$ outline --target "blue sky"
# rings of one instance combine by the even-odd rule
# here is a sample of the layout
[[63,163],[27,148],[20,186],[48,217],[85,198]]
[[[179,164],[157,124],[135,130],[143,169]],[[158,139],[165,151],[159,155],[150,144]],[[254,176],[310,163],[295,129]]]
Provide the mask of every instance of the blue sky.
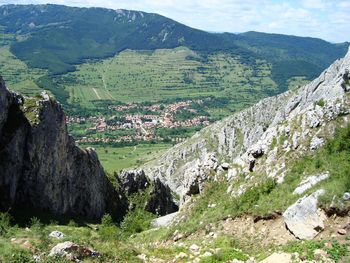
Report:
[[256,31],[287,34],[316,37],[324,39],[333,42],[339,42],[350,41],[350,0],[246,0],[135,0],[34,0],[0,0],[0,4],[38,4],[53,3],[74,6],[97,7],[104,7],[116,9],[130,9],[158,13],[183,23],[192,27],[215,32],[243,32],[252,30]]

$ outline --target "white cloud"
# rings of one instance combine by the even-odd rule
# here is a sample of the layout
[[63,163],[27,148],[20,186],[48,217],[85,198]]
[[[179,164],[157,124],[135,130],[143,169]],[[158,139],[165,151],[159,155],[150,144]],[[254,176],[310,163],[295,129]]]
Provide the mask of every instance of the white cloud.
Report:
[[253,30],[274,33],[291,34],[303,36],[309,36],[322,38],[334,42],[341,42],[350,40],[350,36],[346,34],[350,20],[350,2],[345,0],[341,1],[333,0],[283,0],[279,1],[273,0],[163,0],[121,0],[117,1],[111,0],[17,0],[0,0],[0,4],[9,3],[14,3],[23,4],[30,3],[43,4],[48,2],[73,6],[104,7],[116,9],[120,8],[138,10],[157,13],[166,16],[190,26],[209,31],[224,32],[241,32]]

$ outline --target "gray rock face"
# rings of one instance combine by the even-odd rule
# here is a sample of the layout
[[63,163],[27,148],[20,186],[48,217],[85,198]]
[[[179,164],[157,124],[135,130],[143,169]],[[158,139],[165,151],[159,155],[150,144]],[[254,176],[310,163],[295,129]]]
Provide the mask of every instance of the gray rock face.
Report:
[[[301,151],[305,148],[303,144],[307,139],[310,143],[313,136],[318,136],[311,131],[322,127],[335,118],[349,114],[349,106],[344,102],[348,100],[346,93],[348,89],[342,88],[347,81],[349,73],[345,73],[350,69],[350,50],[345,57],[336,61],[317,78],[309,84],[295,91],[289,91],[277,96],[265,99],[253,106],[205,128],[186,141],[175,146],[157,160],[148,164],[143,167],[147,177],[153,178],[157,177],[173,191],[184,199],[188,195],[199,193],[202,186],[209,179],[212,172],[217,173],[216,168],[206,172],[202,169],[205,165],[206,158],[210,153],[216,157],[217,162],[233,164],[240,172],[245,173],[256,171],[261,156],[268,155],[271,169],[265,171],[272,177],[279,177],[281,172],[273,170],[275,158],[268,150],[271,145],[278,135],[283,135],[286,139],[283,143],[283,152],[289,152],[297,149]],[[314,137],[312,144],[305,150],[316,149],[324,143],[319,137]],[[298,131],[293,125],[300,119],[301,123]],[[324,107],[318,106],[325,103]]]
[[121,219],[126,212],[127,204],[124,198],[116,192],[107,178],[94,150],[90,148],[85,150],[80,149],[75,145],[74,141],[68,134],[65,122],[65,116],[61,107],[57,102],[47,97],[40,99],[23,99],[9,92],[1,80],[0,87],[0,201],[0,209],[5,211],[10,208],[33,209],[43,210],[60,215],[81,216],[93,219],[99,219],[104,213],[109,213],[116,219]]
[[310,240],[317,236],[324,228],[324,224],[323,222],[326,217],[318,208],[318,199],[325,191],[321,189],[312,194],[313,195],[306,196],[300,199],[294,204],[287,209],[283,214],[284,220],[288,229],[294,234],[297,238],[302,239]]
[[311,140],[310,146],[310,150],[315,150],[319,148],[324,145],[325,142],[324,139],[320,138],[316,136],[314,136]]
[[141,169],[137,170],[134,170],[122,171],[118,178],[121,186],[124,192],[128,194],[136,193],[140,190],[142,190],[146,189],[149,184],[147,177],[145,175],[144,171]]
[[306,179],[302,181],[298,187],[294,190],[293,194],[302,194],[320,182],[329,178],[330,174],[328,172],[326,173],[307,177]]
[[163,184],[162,181],[157,178],[156,178],[154,182],[153,190],[151,191],[149,200],[146,205],[145,209],[150,212],[158,215],[163,216],[178,211],[178,206],[174,200],[173,199],[172,193],[169,187]]
[[175,219],[178,214],[178,212],[176,212],[158,218],[152,221],[152,223],[151,223],[153,227],[165,227],[171,225],[172,223]]
[[145,176],[145,172],[141,169],[136,170],[125,170],[118,176],[118,180],[120,184],[122,192],[129,196],[144,190],[149,191],[148,199],[145,205],[145,210],[147,211],[161,216],[178,211],[178,206],[174,200],[172,193],[169,187],[165,185],[157,177],[153,181]]

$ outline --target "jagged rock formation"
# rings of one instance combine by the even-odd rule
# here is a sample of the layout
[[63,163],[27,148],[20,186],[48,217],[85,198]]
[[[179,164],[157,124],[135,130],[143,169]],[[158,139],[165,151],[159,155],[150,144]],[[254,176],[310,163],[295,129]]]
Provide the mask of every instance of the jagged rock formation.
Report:
[[149,182],[143,170],[131,170],[127,171],[122,171],[118,178],[119,179],[119,183],[124,193],[129,194],[137,193],[139,190],[143,190],[147,188],[149,186]]
[[121,219],[128,207],[125,198],[116,192],[106,176],[94,150],[90,148],[85,150],[80,149],[75,145],[74,141],[68,134],[65,122],[65,115],[59,103],[52,99],[46,93],[36,98],[24,98],[7,90],[1,77],[0,79],[0,210],[5,211],[12,208],[19,207],[28,209],[33,208],[48,211],[55,214],[87,217],[93,219],[98,219],[105,213],[109,213],[116,219]]
[[123,171],[118,177],[118,181],[122,191],[128,196],[137,193],[141,191],[148,191],[148,194],[144,209],[149,212],[162,216],[171,213],[178,211],[178,205],[174,202],[173,198],[172,193],[169,187],[165,185],[157,178],[153,181],[147,178],[143,170],[139,169],[135,170]]
[[[151,178],[158,178],[183,200],[189,195],[201,192],[204,183],[210,180],[215,180],[217,175],[223,172],[223,168],[220,164],[229,163],[230,167],[227,173],[228,180],[233,181],[238,174],[244,174],[249,182],[251,171],[261,172],[272,178],[276,178],[279,182],[283,181],[286,168],[284,160],[287,153],[293,151],[300,154],[319,148],[324,144],[326,136],[334,133],[335,125],[330,125],[331,121],[343,115],[345,124],[348,120],[350,100],[348,95],[349,87],[350,50],[345,57],[336,61],[317,78],[309,84],[295,91],[289,91],[278,96],[268,98],[245,110],[212,125],[202,130],[186,141],[175,146],[157,160],[142,167],[146,175]],[[234,195],[238,195],[244,192],[244,185],[239,189],[227,189]],[[283,140],[281,147],[274,145],[276,140]]]

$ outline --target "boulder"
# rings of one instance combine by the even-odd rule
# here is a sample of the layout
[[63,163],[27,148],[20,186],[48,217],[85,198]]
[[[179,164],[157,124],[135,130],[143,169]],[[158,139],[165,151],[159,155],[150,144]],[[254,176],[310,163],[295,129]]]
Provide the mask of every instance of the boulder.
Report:
[[61,243],[60,243],[53,247],[49,253],[49,257],[64,257],[69,260],[74,260],[74,261],[78,260],[82,260],[83,258],[94,257],[98,257],[99,253],[89,248],[83,247],[69,241]]
[[59,231],[52,231],[49,235],[49,237],[56,238],[56,239],[60,239],[64,238],[65,235],[61,232]]
[[176,213],[172,213],[165,216],[160,217],[152,221],[152,226],[157,227],[165,227],[171,225],[174,221],[176,217],[178,214],[178,212],[174,212]]
[[345,192],[343,195],[343,200],[348,201],[350,200],[350,193],[349,192]]
[[319,210],[317,205],[319,196],[323,195],[326,192],[322,189],[310,195],[299,199],[296,203],[291,206],[283,213],[283,217],[286,225],[290,232],[299,239],[303,239],[310,240],[317,236],[324,228],[324,223],[325,215]]
[[189,249],[191,252],[199,252],[200,251],[200,247],[198,245],[194,244],[192,244]]

